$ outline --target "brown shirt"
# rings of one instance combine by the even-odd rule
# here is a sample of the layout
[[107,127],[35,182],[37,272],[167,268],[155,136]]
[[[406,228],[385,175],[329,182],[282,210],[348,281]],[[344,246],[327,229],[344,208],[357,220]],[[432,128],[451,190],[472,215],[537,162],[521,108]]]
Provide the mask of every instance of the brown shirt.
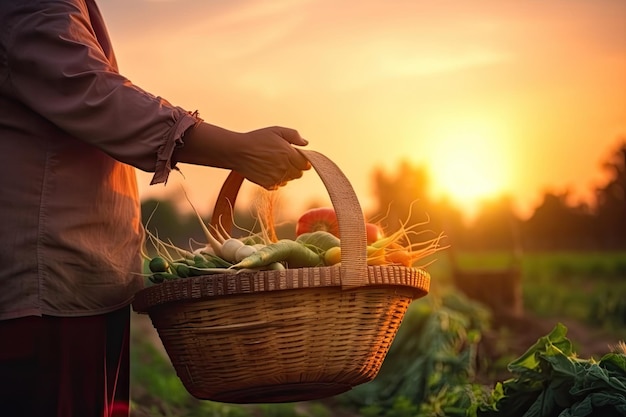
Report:
[[31,315],[79,316],[105,313],[129,304],[144,282],[140,274],[140,250],[142,239],[138,199],[134,167],[154,173],[153,183],[166,182],[169,173],[171,154],[186,130],[198,121],[188,112],[144,91],[119,74],[103,20],[93,0],[3,0],[0,4],[0,320]]

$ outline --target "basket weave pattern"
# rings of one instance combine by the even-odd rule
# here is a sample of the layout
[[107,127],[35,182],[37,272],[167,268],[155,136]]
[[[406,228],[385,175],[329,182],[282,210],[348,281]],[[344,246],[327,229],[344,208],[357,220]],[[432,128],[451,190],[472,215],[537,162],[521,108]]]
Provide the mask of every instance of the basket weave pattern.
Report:
[[[411,302],[427,294],[431,277],[421,269],[392,266],[366,266],[364,256],[359,256],[342,259],[342,266],[291,269],[250,273],[212,275],[175,280],[149,287],[137,293],[133,306],[136,311],[149,314],[179,377],[188,391],[197,398],[234,403],[284,402],[310,400],[334,395],[371,380],[376,376]],[[354,225],[364,225],[363,219],[355,215],[354,207],[342,217],[341,210],[333,199],[339,220],[343,252],[344,246],[365,250],[364,229],[341,229],[343,219],[355,217]],[[319,154],[305,153],[320,174]],[[229,195],[233,202],[239,186]],[[219,197],[214,216],[221,210]]]

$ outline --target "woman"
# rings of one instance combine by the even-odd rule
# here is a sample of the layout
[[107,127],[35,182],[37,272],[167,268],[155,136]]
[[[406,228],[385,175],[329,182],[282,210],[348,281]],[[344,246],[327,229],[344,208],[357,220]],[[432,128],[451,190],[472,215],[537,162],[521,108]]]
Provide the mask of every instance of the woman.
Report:
[[204,122],[197,114],[173,105],[159,97],[142,90],[119,73],[102,16],[93,0],[3,0],[0,4],[0,219],[0,381],[0,413],[9,416],[127,416],[129,411],[128,350],[130,304],[135,293],[142,288],[139,251],[142,244],[139,204],[134,168],[154,172],[152,184],[166,182],[171,169],[181,162],[236,170],[251,181],[271,190],[301,176],[311,166],[292,145],[306,146],[307,142],[294,130],[276,126],[240,134]]

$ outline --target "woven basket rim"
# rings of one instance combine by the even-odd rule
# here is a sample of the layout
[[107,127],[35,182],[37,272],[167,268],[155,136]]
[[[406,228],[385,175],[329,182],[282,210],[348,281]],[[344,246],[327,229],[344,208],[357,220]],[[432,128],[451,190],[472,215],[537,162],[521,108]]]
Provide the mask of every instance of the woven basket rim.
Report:
[[[172,280],[146,287],[135,294],[133,309],[140,313],[147,313],[151,308],[173,302],[206,298],[243,295],[265,294],[275,291],[337,287],[342,288],[341,271],[340,265],[309,268],[300,268],[280,270],[270,270],[254,272],[243,272],[236,274],[216,274]],[[402,287],[412,292],[414,299],[424,296],[428,293],[430,285],[430,275],[425,269],[390,265],[368,266],[366,282],[363,286],[349,289],[352,291],[362,289],[386,287],[392,290]]]

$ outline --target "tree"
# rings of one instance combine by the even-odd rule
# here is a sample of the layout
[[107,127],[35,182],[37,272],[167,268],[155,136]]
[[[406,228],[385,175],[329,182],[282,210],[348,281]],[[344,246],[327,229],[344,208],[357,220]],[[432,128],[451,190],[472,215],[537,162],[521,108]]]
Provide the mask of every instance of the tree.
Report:
[[597,208],[597,228],[601,245],[608,249],[626,248],[626,139],[624,137],[614,153],[603,165],[603,169],[609,173],[609,178],[606,184],[596,190]]
[[525,247],[543,250],[570,249],[588,249],[595,247],[595,242],[592,225],[593,219],[587,205],[583,204],[572,206],[568,204],[569,192],[558,194],[547,192],[544,196],[543,202],[536,208],[534,214],[524,223],[522,233]]
[[416,167],[407,161],[400,161],[394,174],[388,174],[380,168],[376,168],[373,173],[373,189],[378,201],[376,213],[385,215],[385,221],[392,228],[398,226],[400,221],[404,222],[408,220],[410,224],[424,221],[429,208],[428,193],[428,176],[426,170],[421,167]]
[[482,249],[492,249],[516,251],[521,247],[520,234],[520,222],[515,213],[512,199],[508,196],[502,196],[500,198],[484,202],[481,206],[477,216],[471,228],[471,233],[476,246]]

